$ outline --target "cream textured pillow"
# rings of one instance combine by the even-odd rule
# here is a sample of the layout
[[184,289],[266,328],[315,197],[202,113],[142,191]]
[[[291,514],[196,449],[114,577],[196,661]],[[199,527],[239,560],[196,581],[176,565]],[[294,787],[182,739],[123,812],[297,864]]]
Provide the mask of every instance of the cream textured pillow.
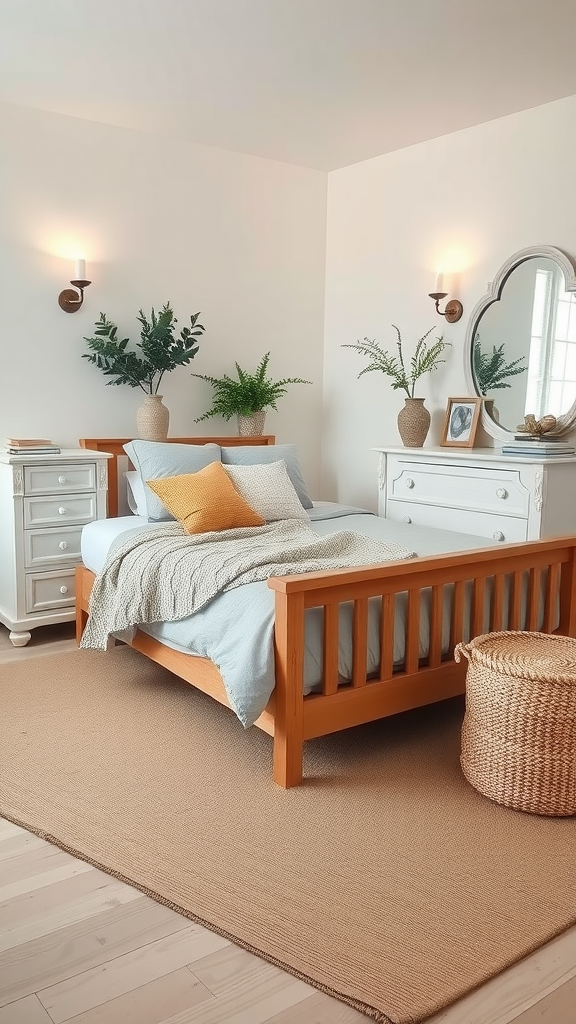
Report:
[[303,507],[289,476],[285,462],[281,460],[273,463],[249,465],[223,465],[223,470],[229,477],[233,485],[248,504],[268,522],[289,519],[297,519],[310,521],[308,514]]
[[152,479],[146,481],[168,510],[184,527],[189,534],[226,530],[241,527],[263,526],[266,520],[250,507],[234,486],[220,462],[214,462],[195,473]]

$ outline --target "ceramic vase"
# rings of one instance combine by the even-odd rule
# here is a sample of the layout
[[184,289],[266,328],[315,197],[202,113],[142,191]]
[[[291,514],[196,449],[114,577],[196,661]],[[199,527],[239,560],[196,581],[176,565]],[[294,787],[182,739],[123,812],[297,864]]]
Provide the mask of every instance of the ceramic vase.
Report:
[[424,406],[424,399],[418,398],[405,398],[405,405],[400,411],[397,418],[398,429],[404,447],[422,448],[428,433],[431,419],[429,411]]
[[260,410],[250,415],[240,416],[237,417],[238,431],[239,436],[247,436],[262,435],[264,431],[266,412],[265,410]]
[[143,403],[137,410],[136,416],[138,437],[142,439],[160,441],[166,440],[168,435],[169,419],[169,411],[162,401],[163,396],[146,394]]

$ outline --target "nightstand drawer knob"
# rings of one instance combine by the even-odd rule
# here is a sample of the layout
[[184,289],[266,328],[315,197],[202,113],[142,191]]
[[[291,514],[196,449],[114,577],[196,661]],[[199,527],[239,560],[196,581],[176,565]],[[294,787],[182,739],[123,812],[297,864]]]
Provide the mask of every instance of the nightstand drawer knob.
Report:
[[502,499],[506,499],[508,497],[508,493],[506,489],[504,488],[498,488],[496,492],[497,496]]
[[68,589],[66,585],[65,587],[64,585],[60,587],[60,593],[64,595],[68,593]]
[[60,515],[65,515],[67,511],[66,507],[60,506],[62,507],[59,507],[58,511]]
[[408,477],[405,482],[406,483],[406,487],[410,489],[414,487],[414,481],[413,479]]
[[411,517],[407,516],[404,516],[402,521],[405,523],[410,524],[412,523]]
[[63,484],[67,482],[66,478],[64,475],[60,475],[58,478],[58,482],[61,484]]
[[67,542],[63,541],[62,540],[59,544],[59,548],[62,550],[66,550],[68,546]]
[[499,542],[501,542],[505,540],[505,535],[500,531],[495,531],[493,534],[493,539]]

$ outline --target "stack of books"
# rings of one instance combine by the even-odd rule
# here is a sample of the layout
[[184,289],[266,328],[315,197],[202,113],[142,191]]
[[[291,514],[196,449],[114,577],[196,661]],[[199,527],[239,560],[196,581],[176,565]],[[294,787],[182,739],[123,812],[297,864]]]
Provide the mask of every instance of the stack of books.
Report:
[[54,444],[51,440],[43,438],[9,438],[6,439],[5,449],[10,454],[60,454],[60,448]]
[[576,448],[562,438],[548,435],[536,436],[519,434],[514,436],[514,440],[504,444],[502,448],[502,454],[508,455],[534,457],[547,457],[568,456],[576,454]]

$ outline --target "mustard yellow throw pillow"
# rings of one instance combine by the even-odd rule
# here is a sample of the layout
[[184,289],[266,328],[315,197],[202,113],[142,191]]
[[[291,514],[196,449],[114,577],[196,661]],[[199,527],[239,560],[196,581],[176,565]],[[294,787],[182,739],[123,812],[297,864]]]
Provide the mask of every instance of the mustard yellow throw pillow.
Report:
[[264,525],[266,521],[248,504],[235,488],[220,462],[213,462],[197,472],[170,477],[151,479],[145,482],[154,491],[171,514],[181,523],[189,534],[218,531],[240,527],[250,527]]

